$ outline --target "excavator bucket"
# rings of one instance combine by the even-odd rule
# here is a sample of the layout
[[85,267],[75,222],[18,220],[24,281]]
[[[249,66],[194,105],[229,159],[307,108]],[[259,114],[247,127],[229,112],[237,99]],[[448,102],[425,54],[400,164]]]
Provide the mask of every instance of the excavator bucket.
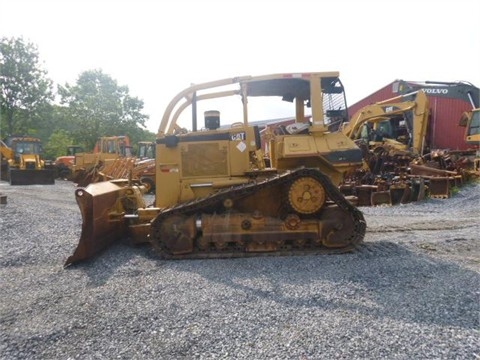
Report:
[[53,169],[36,170],[26,169],[10,169],[9,171],[10,185],[33,185],[37,184],[42,185],[50,185],[55,184],[55,179],[56,175]]
[[411,164],[411,171],[413,175],[419,175],[428,180],[429,186],[428,184],[429,193],[430,197],[435,198],[443,198],[445,199],[450,197],[450,184],[451,180],[455,183],[455,176],[458,175],[456,172],[433,168],[421,165]]
[[126,231],[126,226],[124,221],[122,212],[117,210],[119,200],[126,189],[112,182],[100,182],[88,185],[86,188],[80,188],[75,191],[76,200],[81,212],[83,222],[81,236],[78,245],[73,254],[67,260],[64,266],[68,266],[72,264],[92,257],[106,248],[114,242],[124,236]]

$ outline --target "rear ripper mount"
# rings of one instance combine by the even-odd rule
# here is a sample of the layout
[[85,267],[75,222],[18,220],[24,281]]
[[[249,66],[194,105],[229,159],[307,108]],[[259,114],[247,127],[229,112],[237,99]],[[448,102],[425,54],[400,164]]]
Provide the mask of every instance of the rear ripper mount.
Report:
[[[308,169],[302,168],[263,180],[220,190],[206,197],[177,205],[163,211],[152,221],[150,240],[154,248],[163,259],[223,258],[274,255],[296,255],[327,253],[342,253],[351,251],[364,239],[366,224],[362,212],[352,205],[331,182],[328,177],[316,169]],[[284,194],[283,198],[279,198],[276,194]],[[252,203],[256,208],[252,213]]]

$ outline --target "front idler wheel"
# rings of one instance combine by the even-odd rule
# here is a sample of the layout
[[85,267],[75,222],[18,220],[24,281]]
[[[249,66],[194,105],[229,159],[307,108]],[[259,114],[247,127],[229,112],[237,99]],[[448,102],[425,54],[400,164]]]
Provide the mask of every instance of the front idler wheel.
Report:
[[194,240],[196,236],[195,217],[188,217],[178,214],[176,215],[172,215],[163,220],[159,226],[154,227],[158,229],[151,236],[152,245],[161,253],[167,253],[173,255],[187,254],[193,252],[194,244]]

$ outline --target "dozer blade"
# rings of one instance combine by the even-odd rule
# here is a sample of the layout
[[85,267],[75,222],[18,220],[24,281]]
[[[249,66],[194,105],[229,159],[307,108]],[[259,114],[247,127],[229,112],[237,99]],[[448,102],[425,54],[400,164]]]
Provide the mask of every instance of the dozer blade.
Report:
[[10,185],[37,185],[35,184],[44,185],[50,185],[55,184],[55,171],[52,169],[39,170],[23,169],[10,169],[9,173],[10,181]]
[[82,230],[80,239],[77,247],[72,256],[66,260],[65,267],[72,264],[92,257],[106,248],[125,234],[126,228],[122,214],[115,211],[117,201],[125,190],[121,187],[111,182],[101,182],[92,184],[85,188],[77,189],[75,193],[77,203],[80,209],[82,217]]

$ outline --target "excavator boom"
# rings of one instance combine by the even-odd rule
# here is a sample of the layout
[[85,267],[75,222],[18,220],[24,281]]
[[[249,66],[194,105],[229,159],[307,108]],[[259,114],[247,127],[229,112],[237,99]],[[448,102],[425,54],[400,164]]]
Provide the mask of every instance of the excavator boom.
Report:
[[[341,130],[344,134],[352,139],[358,139],[363,136],[361,133],[365,126],[369,125],[376,130],[380,124],[395,118],[403,117],[408,135],[408,147],[412,153],[422,155],[425,145],[425,140],[429,117],[429,102],[427,96],[423,91],[419,90],[408,94],[402,95],[375,103],[364,107],[359,110],[352,116],[350,121],[343,126]],[[413,100],[408,100],[413,97]]]

